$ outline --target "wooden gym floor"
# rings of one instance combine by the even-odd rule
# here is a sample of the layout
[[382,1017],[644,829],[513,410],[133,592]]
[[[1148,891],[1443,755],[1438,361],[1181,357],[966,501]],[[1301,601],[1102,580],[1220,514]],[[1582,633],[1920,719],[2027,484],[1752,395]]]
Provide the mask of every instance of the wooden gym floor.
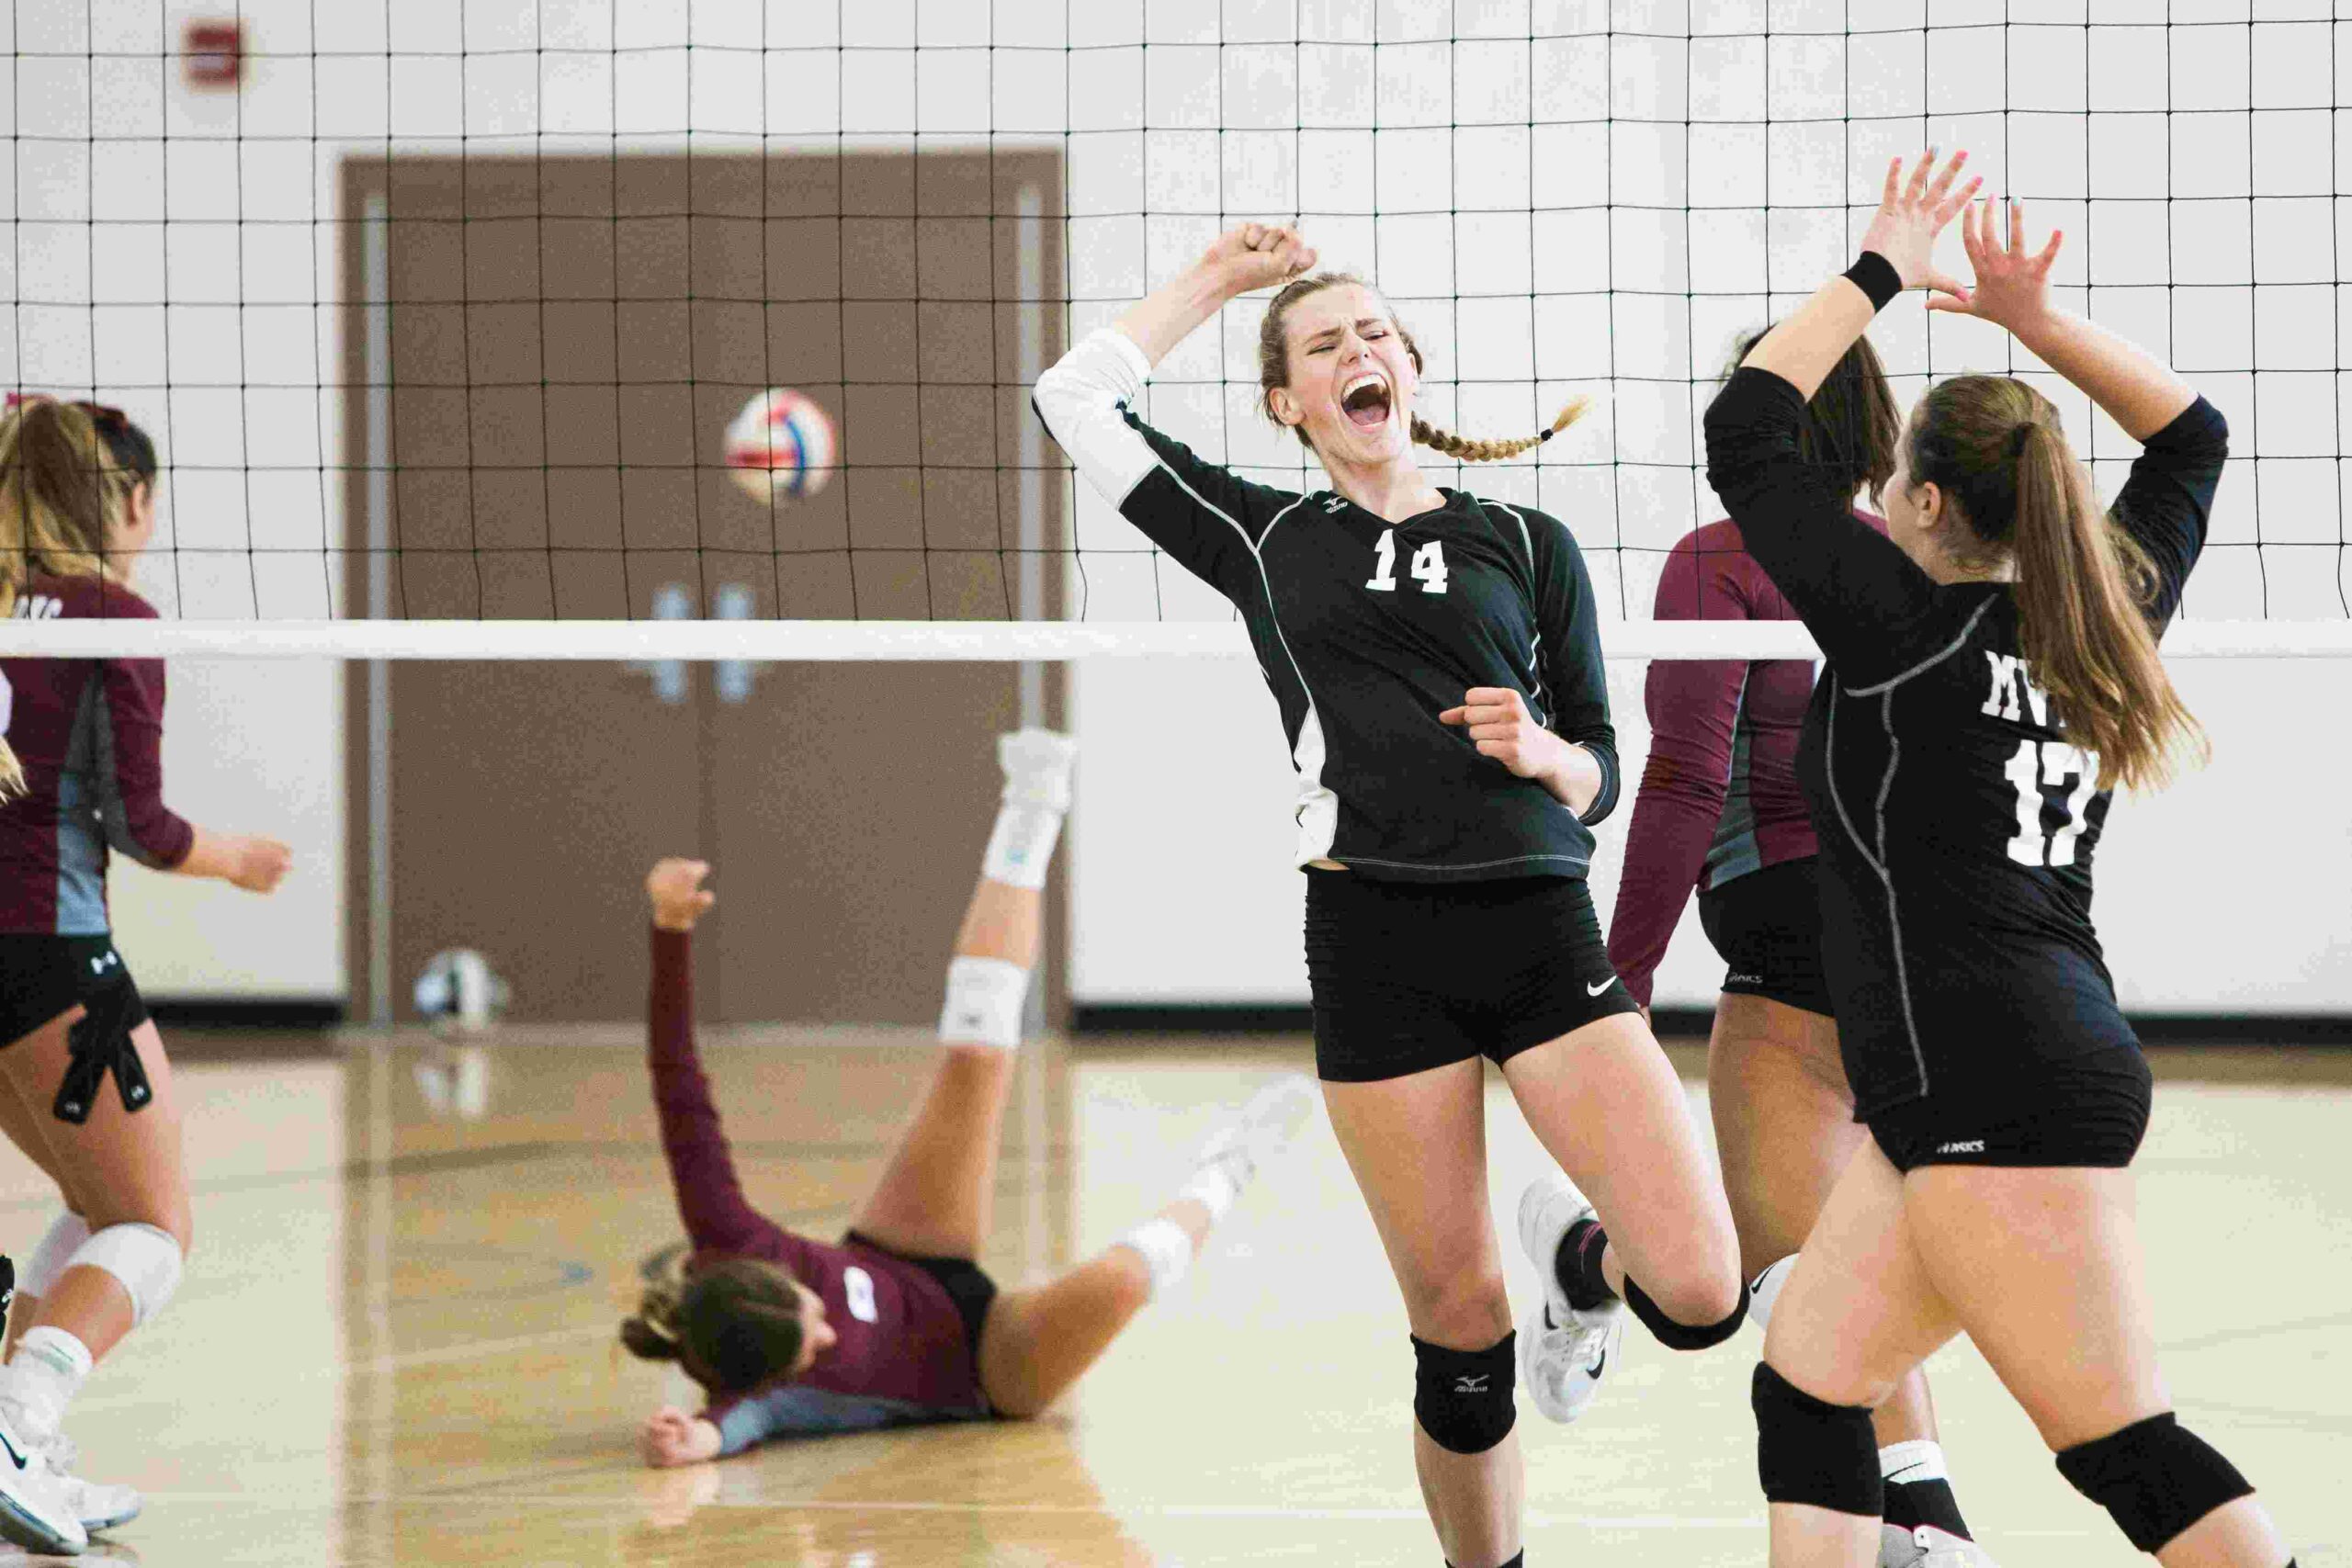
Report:
[[[355,1034],[342,1055],[184,1053],[198,1241],[174,1307],[99,1371],[70,1421],[90,1473],[143,1487],[149,1512],[93,1555],[153,1564],[663,1564],[920,1568],[939,1564],[1436,1564],[1410,1469],[1407,1331],[1369,1224],[1322,1122],[1242,1201],[1189,1280],[1149,1311],[1063,1406],[1035,1424],[917,1430],[787,1445],[682,1472],[644,1471],[632,1446],[637,1421],[684,1384],[614,1353],[612,1330],[639,1256],[677,1234],[633,1032],[510,1032],[474,1051]],[[2262,1485],[2308,1568],[2352,1568],[2352,1525],[2334,1510],[2352,1451],[2352,1053],[2162,1052],[2156,1122],[2140,1165],[2162,1340],[2179,1409]],[[1759,1342],[1751,1335],[1710,1356],[1672,1357],[1635,1328],[1604,1398],[1577,1428],[1553,1428],[1522,1404],[1532,1562],[1714,1568],[1763,1561],[1746,1389]],[[1163,1199],[1219,1114],[1274,1070],[1306,1066],[1303,1043],[1127,1041],[1113,1051],[1033,1046],[1010,1119],[989,1269],[1015,1281],[1097,1247]],[[918,1036],[846,1030],[713,1039],[707,1050],[754,1199],[785,1223],[833,1234],[865,1188],[930,1060]],[[1963,1343],[1932,1364],[1959,1495],[2002,1568],[2089,1568],[2143,1561],[2059,1478],[2030,1427]],[[1543,1159],[1496,1082],[1489,1100],[1492,1192],[1521,1303],[1534,1286],[1508,1234],[1510,1204]],[[0,1153],[0,1246],[28,1247],[51,1209],[30,1168]]]

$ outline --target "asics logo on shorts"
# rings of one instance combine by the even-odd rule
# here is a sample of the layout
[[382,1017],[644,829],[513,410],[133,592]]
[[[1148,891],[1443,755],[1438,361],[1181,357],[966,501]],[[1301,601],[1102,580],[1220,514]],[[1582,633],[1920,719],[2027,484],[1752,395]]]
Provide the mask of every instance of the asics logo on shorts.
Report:
[[1985,1152],[1985,1145],[1983,1139],[1950,1142],[1939,1145],[1935,1152],[1940,1155],[1978,1154]]
[[1480,1374],[1458,1376],[1453,1390],[1458,1393],[1472,1394],[1485,1393],[1488,1388],[1490,1374]]

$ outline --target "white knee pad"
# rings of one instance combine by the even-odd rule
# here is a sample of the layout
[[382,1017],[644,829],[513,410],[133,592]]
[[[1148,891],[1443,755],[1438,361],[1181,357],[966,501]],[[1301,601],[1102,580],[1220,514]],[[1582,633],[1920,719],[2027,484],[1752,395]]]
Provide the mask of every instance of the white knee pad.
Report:
[[95,1267],[113,1275],[123,1286],[131,1302],[134,1325],[143,1324],[163,1309],[179,1287],[185,1258],[179,1243],[170,1233],[150,1224],[135,1222],[112,1225],[91,1235],[73,1255],[67,1267]]
[[938,1038],[947,1044],[978,1044],[1007,1049],[1020,1045],[1030,970],[1002,959],[956,956],[949,966]]
[[37,1298],[46,1297],[71,1263],[74,1254],[88,1241],[92,1234],[85,1219],[69,1210],[62,1212],[29,1254],[17,1272],[17,1289],[21,1294]]

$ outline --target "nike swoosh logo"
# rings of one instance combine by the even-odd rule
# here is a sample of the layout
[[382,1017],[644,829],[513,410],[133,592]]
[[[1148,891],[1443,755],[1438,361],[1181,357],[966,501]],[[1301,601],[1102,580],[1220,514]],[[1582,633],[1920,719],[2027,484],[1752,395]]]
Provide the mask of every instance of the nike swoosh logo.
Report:
[[1588,985],[1586,987],[1589,997],[1598,997],[1616,983],[1615,977],[1612,976],[1597,985]]
[[1896,1472],[1883,1477],[1884,1483],[1901,1483],[1912,1472],[1926,1469],[1924,1461],[1904,1466]]
[[1589,1376],[1598,1380],[1604,1371],[1608,1357],[1608,1352],[1605,1347],[1588,1370]]
[[19,1452],[13,1441],[5,1431],[0,1431],[0,1450],[4,1450],[17,1470],[21,1471],[25,1469],[28,1461],[26,1456]]

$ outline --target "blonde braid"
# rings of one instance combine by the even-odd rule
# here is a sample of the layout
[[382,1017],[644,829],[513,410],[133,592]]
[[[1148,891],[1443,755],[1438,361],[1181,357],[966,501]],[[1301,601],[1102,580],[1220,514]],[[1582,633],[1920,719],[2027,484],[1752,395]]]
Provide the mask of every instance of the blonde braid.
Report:
[[1564,405],[1548,428],[1530,437],[1509,440],[1473,440],[1435,427],[1417,414],[1412,418],[1409,428],[1412,440],[1464,462],[1498,461],[1517,456],[1541,445],[1587,413],[1590,406],[1589,399],[1578,394]]

